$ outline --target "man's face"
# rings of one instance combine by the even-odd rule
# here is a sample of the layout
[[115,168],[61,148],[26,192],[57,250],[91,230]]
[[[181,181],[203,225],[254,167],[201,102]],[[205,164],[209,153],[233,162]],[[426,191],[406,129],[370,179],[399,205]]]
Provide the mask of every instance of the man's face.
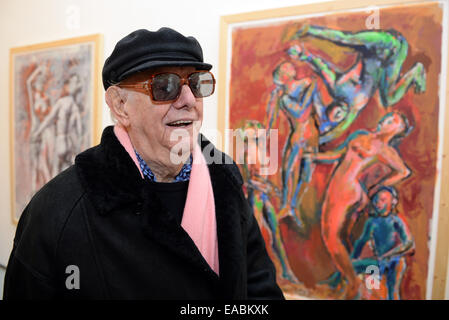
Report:
[[381,216],[386,216],[392,211],[393,207],[393,203],[394,199],[393,195],[389,192],[385,190],[378,192],[374,197],[373,201],[373,205],[376,212]]
[[[177,100],[170,103],[159,104],[154,104],[147,93],[134,90],[126,89],[128,93],[125,107],[128,113],[130,123],[128,128],[128,132],[135,147],[141,154],[144,158],[151,159],[162,157],[166,157],[168,153],[176,151],[177,155],[181,145],[184,150],[192,150],[202,123],[203,115],[203,103],[202,98],[195,98],[190,88],[186,85],[184,85]],[[176,73],[185,78],[190,74],[195,71],[195,67],[161,67],[135,76],[129,80],[138,82],[148,80],[153,73],[170,72]],[[188,122],[180,125],[174,122],[182,120]]]

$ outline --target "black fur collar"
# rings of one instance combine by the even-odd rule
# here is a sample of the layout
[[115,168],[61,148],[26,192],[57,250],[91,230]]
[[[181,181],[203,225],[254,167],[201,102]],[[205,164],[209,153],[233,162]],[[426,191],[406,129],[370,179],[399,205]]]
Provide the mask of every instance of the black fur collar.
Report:
[[[133,206],[137,203],[141,203],[142,209],[161,214],[148,214],[148,220],[143,227],[147,236],[194,264],[203,269],[208,269],[212,280],[214,274],[186,232],[178,225],[170,217],[155,195],[149,195],[145,186],[146,181],[141,178],[139,171],[133,161],[117,139],[113,131],[113,127],[107,127],[102,134],[101,144],[78,155],[75,161],[75,166],[84,188],[92,203],[101,215],[105,215],[110,212],[121,207]],[[237,288],[242,286],[242,272],[246,272],[244,263],[245,259],[246,247],[242,247],[242,236],[244,232],[241,224],[248,218],[243,212],[244,199],[241,187],[243,182],[238,168],[229,157],[214,147],[202,134],[199,138],[202,151],[218,161],[208,165],[213,189],[216,213],[218,245],[220,269],[220,280],[223,298],[231,299],[238,296]]]
[[[113,126],[108,126],[103,132],[100,144],[83,152],[76,157],[75,162],[82,184],[92,202],[100,214],[105,214],[118,207],[125,206],[130,203],[138,201],[140,197],[139,191],[143,189],[143,185],[146,181],[141,178],[139,170],[127,152],[120,143],[113,132]],[[235,188],[240,188],[243,182],[239,171],[237,167],[228,156],[214,147],[213,144],[200,134],[199,138],[201,147],[204,153],[217,160],[218,163],[213,163],[208,165],[211,178],[219,176],[223,173]]]

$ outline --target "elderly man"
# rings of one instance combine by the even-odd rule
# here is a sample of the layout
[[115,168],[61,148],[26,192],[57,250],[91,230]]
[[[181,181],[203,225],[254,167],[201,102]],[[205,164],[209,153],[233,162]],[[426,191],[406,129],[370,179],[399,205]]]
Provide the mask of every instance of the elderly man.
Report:
[[[104,129],[100,145],[77,155],[75,164],[48,183],[35,195],[21,216],[6,273],[4,299],[32,298],[137,299],[282,299],[283,295],[276,283],[275,269],[267,254],[261,234],[242,192],[242,178],[236,165],[198,133],[203,116],[203,98],[214,93],[215,80],[209,71],[212,66],[203,62],[202,48],[194,37],[186,37],[167,27],[157,31],[137,30],[119,41],[103,67],[103,83],[106,90],[106,101],[116,121],[115,126]],[[201,149],[213,150],[215,159],[221,159],[220,163],[207,163]]]

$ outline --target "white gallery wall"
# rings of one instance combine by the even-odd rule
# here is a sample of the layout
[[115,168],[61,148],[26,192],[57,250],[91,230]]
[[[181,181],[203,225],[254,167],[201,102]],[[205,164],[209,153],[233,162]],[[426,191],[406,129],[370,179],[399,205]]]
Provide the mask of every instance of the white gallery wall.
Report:
[[[213,72],[218,73],[219,45],[219,16],[231,14],[319,2],[315,0],[230,0],[223,1],[207,0],[172,0],[168,1],[142,0],[112,1],[98,0],[0,0],[0,155],[0,245],[0,264],[6,265],[11,249],[16,227],[11,221],[9,144],[10,140],[9,129],[9,48],[99,33],[104,35],[104,60],[111,53],[117,41],[136,29],[144,28],[155,31],[163,26],[171,27],[186,35],[191,35],[197,38],[203,47],[205,61],[214,65]],[[217,95],[205,99],[204,121],[203,130],[215,129],[217,121]],[[111,124],[108,108],[104,102],[103,107],[103,127]]]
[[[11,221],[9,143],[10,145],[9,124],[9,48],[99,33],[104,35],[104,58],[108,57],[116,42],[134,30],[142,28],[156,30],[163,26],[171,27],[186,35],[196,36],[203,48],[205,61],[215,66],[211,71],[218,75],[220,16],[246,12],[320,2],[320,0],[204,0],[171,0],[167,1],[145,0],[110,1],[104,0],[0,0],[0,155],[0,236],[0,264],[6,265],[11,250],[16,227]],[[217,127],[217,94],[205,100],[203,132]],[[107,106],[103,103],[103,128],[111,123]],[[445,296],[449,298],[449,280]]]

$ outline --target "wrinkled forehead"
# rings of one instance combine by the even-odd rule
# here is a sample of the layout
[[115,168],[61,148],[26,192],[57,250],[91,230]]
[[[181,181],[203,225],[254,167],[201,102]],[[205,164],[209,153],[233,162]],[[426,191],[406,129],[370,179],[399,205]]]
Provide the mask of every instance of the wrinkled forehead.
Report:
[[157,67],[153,68],[140,72],[134,74],[122,81],[123,82],[136,82],[145,81],[152,77],[153,75],[161,73],[175,73],[183,77],[186,77],[192,73],[196,71],[196,68],[192,66],[163,66],[161,67]]

